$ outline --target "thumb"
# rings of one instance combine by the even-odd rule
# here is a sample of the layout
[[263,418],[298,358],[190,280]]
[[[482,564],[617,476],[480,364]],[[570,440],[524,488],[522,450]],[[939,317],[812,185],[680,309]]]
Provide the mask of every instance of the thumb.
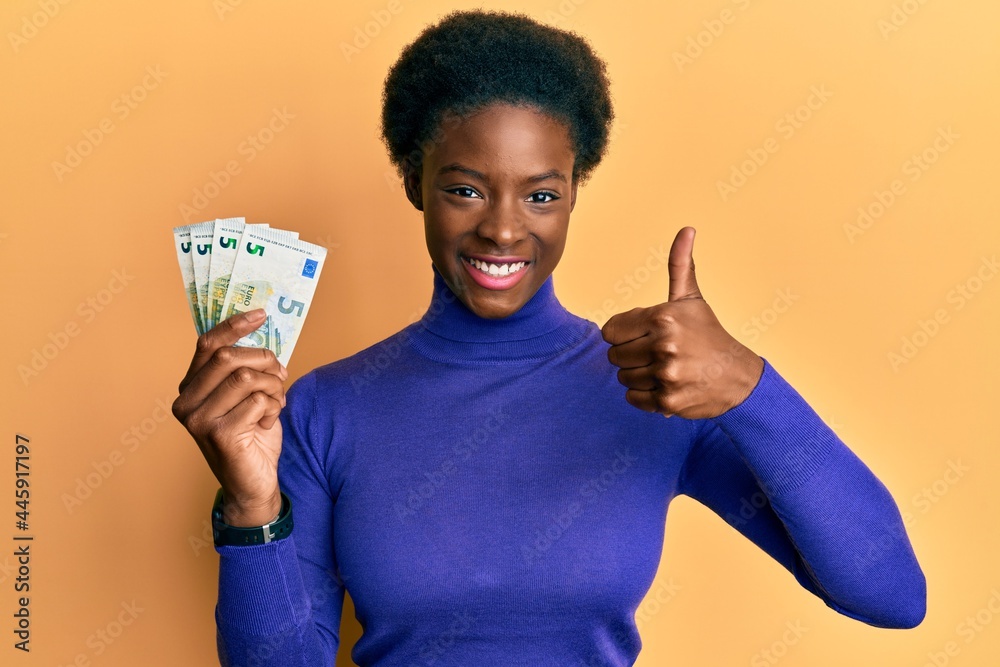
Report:
[[674,301],[693,298],[702,298],[696,279],[693,255],[693,247],[696,231],[693,227],[687,226],[678,231],[671,247],[668,260],[669,282],[669,294],[668,301]]

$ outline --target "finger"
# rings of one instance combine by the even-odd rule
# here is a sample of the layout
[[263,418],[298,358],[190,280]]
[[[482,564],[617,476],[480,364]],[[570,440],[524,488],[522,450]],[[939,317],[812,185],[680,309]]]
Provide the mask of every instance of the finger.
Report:
[[658,412],[669,418],[675,414],[665,410],[659,397],[658,392],[663,390],[650,391],[634,389],[630,389],[626,391],[626,401],[632,405],[647,412]]
[[602,328],[602,336],[606,342],[616,345],[628,342],[638,338],[648,333],[648,327],[644,313],[647,308],[636,307],[629,311],[612,316]]
[[674,301],[693,298],[702,298],[696,279],[693,252],[694,237],[696,232],[693,227],[686,226],[677,232],[671,247],[668,261],[669,283],[669,292],[668,301]]
[[651,366],[647,366],[642,368],[624,369],[620,369],[617,374],[618,380],[625,388],[647,391],[651,391],[661,386],[656,377]]
[[649,390],[632,389],[628,389],[625,395],[626,401],[635,407],[647,412],[656,412],[658,407],[655,398],[654,392]]
[[[284,403],[279,405],[272,401],[247,401],[246,414],[241,416],[238,413],[232,417],[239,420],[239,423],[250,425],[255,423],[262,428],[269,431],[279,419]],[[236,407],[240,408],[245,404],[242,403]]]
[[654,361],[650,341],[647,334],[634,340],[611,346],[607,353],[609,361],[619,368],[626,369],[646,367]]
[[272,406],[269,405],[262,416],[257,422],[260,427],[266,430],[270,430],[278,420],[280,416],[280,409],[274,410]]
[[213,389],[197,409],[198,415],[197,419],[203,423],[216,421],[231,411],[249,396],[256,393],[266,396],[281,408],[285,405],[284,389],[280,379],[269,373],[263,373],[244,367],[235,370]]
[[239,369],[245,368],[254,372],[268,375],[278,380],[276,385],[272,383],[267,386],[282,387],[281,382],[287,378],[287,371],[283,371],[273,352],[264,348],[234,347],[226,347],[217,349],[210,359],[189,382],[184,391],[181,403],[192,407],[200,405],[217,386]]
[[218,348],[232,346],[244,336],[258,329],[264,322],[266,315],[264,309],[259,308],[244,313],[231,316],[200,336],[196,345],[196,351],[185,377],[180,386],[181,393],[191,379],[212,356]]
[[248,433],[254,430],[258,425],[269,430],[280,415],[281,405],[271,397],[261,392],[254,392],[243,399],[228,412],[217,417],[211,427],[212,441],[222,455],[228,456],[233,454],[240,441],[236,436]]
[[198,439],[198,444],[215,475],[225,487],[227,478],[234,477],[238,479],[245,477],[240,469],[247,467],[240,464],[248,443],[252,442],[258,425],[270,430],[276,420],[279,410],[270,398],[262,394],[251,394],[231,411],[219,419],[212,425],[211,438],[207,439],[209,444],[202,444],[202,440]]

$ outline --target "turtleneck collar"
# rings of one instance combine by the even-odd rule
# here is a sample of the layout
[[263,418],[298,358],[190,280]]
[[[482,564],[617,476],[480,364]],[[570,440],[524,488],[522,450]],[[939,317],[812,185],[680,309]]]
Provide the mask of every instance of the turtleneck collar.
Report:
[[435,359],[454,363],[471,362],[499,363],[506,361],[541,359],[561,351],[581,340],[595,324],[574,315],[564,308],[555,295],[552,274],[519,310],[507,317],[496,319],[482,318],[470,310],[449,287],[433,262],[433,291],[429,307],[421,319],[408,327],[411,342],[424,355]]

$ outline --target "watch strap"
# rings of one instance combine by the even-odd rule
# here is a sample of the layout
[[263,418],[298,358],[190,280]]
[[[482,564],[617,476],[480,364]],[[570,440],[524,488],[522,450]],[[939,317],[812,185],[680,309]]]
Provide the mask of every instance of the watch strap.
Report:
[[213,535],[215,546],[244,546],[265,544],[288,537],[291,533],[293,526],[291,500],[281,491],[281,508],[276,520],[263,526],[249,527],[242,527],[230,526],[223,521],[223,491],[220,486],[216,494],[212,512]]

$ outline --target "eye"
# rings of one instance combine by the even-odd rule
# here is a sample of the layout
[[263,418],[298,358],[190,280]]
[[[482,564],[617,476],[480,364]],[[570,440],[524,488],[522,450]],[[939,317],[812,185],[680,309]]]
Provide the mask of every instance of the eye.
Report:
[[469,195],[463,193],[470,193],[473,195],[478,195],[475,190],[470,187],[464,186],[459,186],[461,187],[452,188],[445,191],[458,194],[461,197],[465,198],[469,198]]
[[553,193],[545,191],[540,191],[530,195],[531,198],[540,197],[549,197],[549,199],[547,200],[540,201],[536,199],[532,199],[532,203],[539,203],[537,204],[546,203],[560,198]]

